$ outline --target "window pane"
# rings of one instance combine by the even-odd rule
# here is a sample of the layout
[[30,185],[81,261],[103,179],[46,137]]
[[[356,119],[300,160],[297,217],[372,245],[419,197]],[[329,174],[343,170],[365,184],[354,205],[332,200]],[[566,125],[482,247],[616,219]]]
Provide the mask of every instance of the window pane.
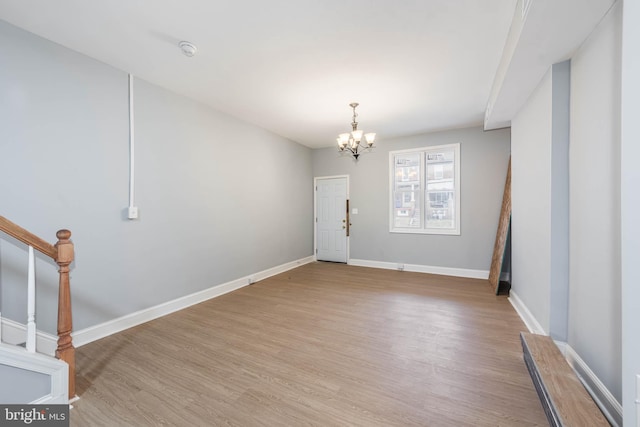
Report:
[[426,194],[426,213],[425,220],[427,228],[453,229],[456,227],[455,214],[455,160],[455,154],[454,150],[444,150],[437,152],[426,152],[427,171]]
[[417,190],[419,189],[420,179],[420,153],[410,153],[406,154],[400,154],[396,155],[394,160],[395,176],[395,187],[398,191],[401,185],[404,186],[413,184]]
[[408,191],[406,192],[395,192],[393,216],[394,227],[409,228],[421,228],[420,217],[420,209],[421,203],[420,196],[420,192],[416,191]]
[[453,191],[444,191],[440,192],[428,192],[427,195],[428,199],[427,204],[426,227],[430,228],[455,228],[455,199]]
[[429,203],[429,207],[427,209],[427,228],[455,228],[456,224],[456,220],[455,215],[456,211],[455,206],[455,199],[449,199],[448,203]]
[[427,163],[440,162],[454,161],[455,154],[453,149],[443,147],[443,150],[435,151],[430,151],[426,153],[427,157]]

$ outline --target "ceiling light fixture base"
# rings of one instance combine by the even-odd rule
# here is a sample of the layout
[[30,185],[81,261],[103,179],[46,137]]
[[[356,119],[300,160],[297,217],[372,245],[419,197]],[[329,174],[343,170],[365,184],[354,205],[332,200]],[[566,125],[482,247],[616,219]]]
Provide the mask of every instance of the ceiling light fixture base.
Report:
[[179,46],[185,56],[190,57],[194,57],[197,52],[197,48],[193,43],[186,41],[179,41]]

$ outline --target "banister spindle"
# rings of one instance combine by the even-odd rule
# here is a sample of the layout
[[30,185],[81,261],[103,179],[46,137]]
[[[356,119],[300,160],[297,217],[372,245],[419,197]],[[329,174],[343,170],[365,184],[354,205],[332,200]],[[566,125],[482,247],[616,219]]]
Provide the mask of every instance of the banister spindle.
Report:
[[59,338],[56,353],[56,357],[66,362],[69,366],[69,398],[75,397],[75,349],[72,343],[71,330],[72,332],[72,318],[69,273],[69,266],[72,262],[74,258],[74,248],[73,244],[69,239],[72,232],[63,229],[58,231],[56,235],[58,240],[55,246],[57,250],[57,255],[56,262],[59,266],[59,286],[58,309],[58,325],[57,329]]
[[34,250],[32,246],[29,246],[28,251],[28,264],[27,309],[27,327],[26,350],[32,353],[36,352],[36,334],[35,311],[35,261]]

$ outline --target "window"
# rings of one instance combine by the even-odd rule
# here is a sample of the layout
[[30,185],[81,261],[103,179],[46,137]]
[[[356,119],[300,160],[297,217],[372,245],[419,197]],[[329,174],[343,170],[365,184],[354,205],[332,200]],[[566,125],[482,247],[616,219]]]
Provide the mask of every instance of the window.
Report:
[[445,234],[460,235],[460,144],[451,144],[390,152],[390,232],[406,233]]

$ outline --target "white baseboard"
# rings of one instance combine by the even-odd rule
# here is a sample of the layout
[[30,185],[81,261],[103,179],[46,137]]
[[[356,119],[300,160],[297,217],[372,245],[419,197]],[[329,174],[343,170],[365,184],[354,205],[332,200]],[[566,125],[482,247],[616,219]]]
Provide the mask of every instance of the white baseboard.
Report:
[[508,299],[518,314],[529,330],[529,332],[538,334],[547,335],[544,329],[537,320],[518,296],[511,288]]
[[220,284],[204,290],[136,312],[93,326],[72,333],[74,346],[78,347],[127,329],[158,318],[238,289],[264,279],[314,261],[314,257],[310,256],[252,274],[243,277],[226,283]]
[[412,264],[397,263],[380,261],[376,261],[356,259],[350,259],[348,262],[349,265],[386,269],[407,271],[451,276],[468,278],[483,279],[488,279],[490,271],[435,266],[431,266]]
[[[250,284],[314,261],[314,257],[311,256],[287,263],[222,284],[152,307],[97,325],[77,331],[72,333],[74,347],[79,347],[85,344],[185,308],[238,289]],[[16,345],[26,341],[26,325],[3,317],[0,321],[2,341],[8,344]],[[41,331],[37,331],[36,346],[37,352],[51,356],[55,356],[58,337]]]
[[565,356],[568,362],[572,367],[587,390],[610,423],[615,427],[620,427],[623,425],[622,418],[622,406],[584,361],[569,344],[565,343]]
[[43,374],[48,375],[51,379],[51,384],[50,393],[35,400],[27,403],[34,404],[66,404],[69,402],[68,397],[68,367],[67,363],[57,359],[37,353],[29,353],[25,349],[12,345],[0,343],[0,364]]
[[[13,345],[17,345],[26,342],[26,325],[14,321],[3,317],[0,322],[2,342]],[[36,352],[51,356],[55,356],[55,352],[57,348],[57,341],[58,337],[41,331],[36,331]]]

